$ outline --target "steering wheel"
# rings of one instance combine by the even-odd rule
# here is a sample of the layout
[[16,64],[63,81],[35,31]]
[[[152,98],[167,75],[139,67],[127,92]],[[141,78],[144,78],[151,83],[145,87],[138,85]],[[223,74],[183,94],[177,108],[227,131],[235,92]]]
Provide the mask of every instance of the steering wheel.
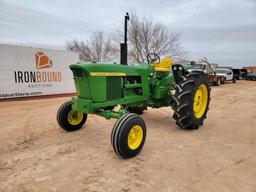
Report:
[[149,64],[156,63],[154,64],[159,64],[161,60],[160,61],[160,57],[156,54],[154,53],[151,53],[147,54],[147,60]]

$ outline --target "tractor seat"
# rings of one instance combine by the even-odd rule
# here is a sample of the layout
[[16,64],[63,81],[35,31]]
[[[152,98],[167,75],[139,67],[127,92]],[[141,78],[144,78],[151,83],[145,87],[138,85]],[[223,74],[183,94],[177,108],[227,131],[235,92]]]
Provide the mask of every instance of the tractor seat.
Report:
[[168,58],[163,58],[160,63],[156,64],[154,64],[155,71],[160,72],[169,72],[171,67],[172,62],[172,58],[166,57]]

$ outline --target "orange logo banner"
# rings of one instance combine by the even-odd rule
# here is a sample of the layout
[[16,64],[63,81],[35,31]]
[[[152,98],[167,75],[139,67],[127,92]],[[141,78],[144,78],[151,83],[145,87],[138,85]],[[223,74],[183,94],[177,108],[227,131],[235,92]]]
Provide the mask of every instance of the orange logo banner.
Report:
[[48,59],[50,58],[42,52],[38,52],[35,54],[36,62],[36,68],[38,69],[45,68],[49,68],[53,66],[53,64],[52,60]]

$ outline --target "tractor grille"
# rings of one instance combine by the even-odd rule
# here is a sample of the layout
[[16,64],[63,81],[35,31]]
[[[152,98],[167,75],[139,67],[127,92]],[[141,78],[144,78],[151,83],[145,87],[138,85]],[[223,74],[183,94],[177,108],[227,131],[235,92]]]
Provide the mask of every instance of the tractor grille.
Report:
[[115,77],[109,76],[111,77],[107,77],[107,100],[111,100],[118,99],[122,97],[122,90],[121,81],[121,77]]
[[80,69],[73,68],[72,71],[74,76],[77,77],[84,77],[85,75],[84,71],[83,71]]

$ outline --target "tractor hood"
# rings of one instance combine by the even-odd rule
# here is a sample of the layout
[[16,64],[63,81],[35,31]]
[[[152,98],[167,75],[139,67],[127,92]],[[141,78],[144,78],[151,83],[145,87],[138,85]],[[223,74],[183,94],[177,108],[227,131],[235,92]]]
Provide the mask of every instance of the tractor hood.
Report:
[[130,65],[110,64],[105,64],[89,63],[86,63],[82,64],[74,64],[70,65],[70,68],[73,72],[79,70],[79,71],[83,71],[86,75],[91,76],[116,76],[139,75],[143,72],[149,71],[149,66],[148,64]]
[[[141,88],[144,84],[144,89],[147,94],[148,84],[146,83],[142,84],[141,82],[144,81],[148,82],[148,77],[150,73],[150,68],[148,64],[133,65],[125,66],[127,65],[111,64],[83,63],[85,64],[74,64],[70,65],[70,69],[72,70],[74,78],[77,95],[78,98],[86,100],[93,103],[97,103],[110,101],[124,99],[124,93],[123,89],[126,88],[127,89],[126,94],[130,93],[132,95],[136,98],[142,95],[136,95],[135,89]],[[135,81],[131,81],[131,79],[135,79]],[[86,105],[90,107],[90,104]]]

